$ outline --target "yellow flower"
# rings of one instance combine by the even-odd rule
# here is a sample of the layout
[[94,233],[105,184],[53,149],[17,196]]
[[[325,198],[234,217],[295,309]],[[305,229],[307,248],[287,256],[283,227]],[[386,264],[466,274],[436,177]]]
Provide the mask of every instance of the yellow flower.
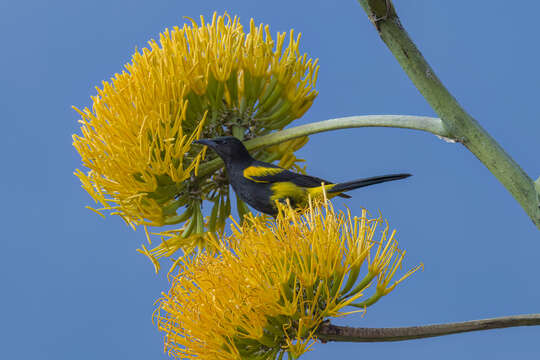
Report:
[[[215,242],[216,256],[205,253],[180,258],[178,275],[170,277],[171,289],[159,300],[154,319],[159,329],[165,332],[165,349],[172,357],[189,359],[237,359],[244,358],[273,359],[287,352],[290,358],[296,358],[309,350],[316,338],[316,331],[323,321],[329,318],[362,311],[393,290],[395,286],[420,268],[412,269],[395,282],[391,282],[403,259],[405,253],[398,250],[394,231],[388,237],[388,224],[379,239],[375,231],[383,219],[368,219],[365,209],[360,217],[353,217],[350,213],[335,212],[330,203],[320,202],[301,212],[296,211],[285,205],[279,204],[280,212],[275,222],[261,216],[248,215],[243,225],[236,224],[231,235],[224,240]],[[363,309],[345,311],[346,306],[357,306]],[[367,295],[367,290],[374,281],[378,285]]]
[[[143,225],[158,226],[186,222],[179,237],[183,242],[194,243],[193,239],[183,241],[193,234],[200,238],[206,231],[220,232],[230,211],[228,182],[222,171],[201,175],[196,171],[204,156],[201,145],[192,145],[192,141],[201,137],[210,138],[218,136],[233,135],[245,140],[282,128],[307,111],[318,93],[314,90],[318,69],[317,61],[299,53],[299,38],[291,30],[287,45],[285,32],[272,39],[267,26],[256,26],[252,19],[247,34],[238,19],[214,14],[209,24],[201,17],[201,25],[192,20],[181,28],[175,27],[160,34],[159,41],[150,40],[149,47],[136,52],[123,71],[97,89],[90,108],[76,109],[81,117],[81,135],[73,135],[73,143],[88,171],[75,170],[84,188],[102,208],[122,217],[130,226]],[[308,140],[302,137],[284,146],[255,151],[254,156],[262,160],[280,160],[283,166],[298,167],[293,151],[301,147]],[[201,209],[204,199],[213,202],[216,213],[214,219],[204,220]],[[209,153],[205,160],[212,160],[217,156]]]

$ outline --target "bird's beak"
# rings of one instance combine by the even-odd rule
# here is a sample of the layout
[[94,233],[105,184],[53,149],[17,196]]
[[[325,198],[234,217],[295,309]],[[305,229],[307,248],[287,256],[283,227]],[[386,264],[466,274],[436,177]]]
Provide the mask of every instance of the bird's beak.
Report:
[[196,140],[192,142],[195,143],[205,145],[210,147],[214,147],[215,146],[215,142],[211,139],[199,139],[201,140]]

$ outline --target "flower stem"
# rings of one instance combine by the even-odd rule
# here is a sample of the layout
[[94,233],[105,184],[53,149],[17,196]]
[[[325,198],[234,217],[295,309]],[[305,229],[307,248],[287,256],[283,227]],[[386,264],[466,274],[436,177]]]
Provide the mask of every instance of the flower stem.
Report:
[[368,15],[382,39],[417,88],[440,117],[450,134],[471,151],[500,181],[520,204],[538,228],[540,229],[540,207],[539,194],[535,188],[533,181],[490,135],[482,128],[480,124],[465,111],[439,80],[403,27],[393,5],[390,0],[358,0]]
[[521,326],[531,326],[540,325],[540,314],[529,314],[527,315],[522,315],[476,320],[461,322],[420,326],[393,328],[354,328],[342,326],[338,326],[327,323],[322,324],[319,328],[316,334],[318,339],[324,342],[330,341],[349,342],[380,342],[399,341],[441,336],[466,332]]
[[[368,115],[366,116],[354,116],[332,119],[306,124],[286,129],[246,141],[245,144],[248,150],[253,150],[258,148],[277,144],[300,137],[328,131],[362,127],[387,127],[402,128],[426,131],[439,136],[449,138],[451,137],[441,120],[437,118],[402,115]],[[200,166],[198,172],[199,176],[207,176],[224,165],[220,159],[215,159]]]

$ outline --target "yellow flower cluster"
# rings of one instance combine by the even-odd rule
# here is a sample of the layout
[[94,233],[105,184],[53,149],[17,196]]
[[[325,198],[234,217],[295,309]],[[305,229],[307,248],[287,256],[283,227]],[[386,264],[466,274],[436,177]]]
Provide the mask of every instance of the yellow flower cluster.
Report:
[[[249,31],[245,32],[238,19],[214,14],[211,22],[194,22],[163,31],[158,41],[149,41],[149,47],[135,53],[123,71],[97,89],[90,108],[76,109],[81,117],[81,134],[72,137],[86,170],[75,170],[83,187],[103,209],[120,216],[131,226],[144,225],[149,238],[147,227],[183,223],[180,229],[151,233],[161,237],[161,244],[150,250],[143,246],[141,252],[149,256],[158,270],[160,257],[171,256],[180,248],[185,252],[174,264],[170,274],[171,288],[159,301],[153,319],[165,333],[165,349],[173,356],[184,359],[281,359],[286,354],[293,360],[308,351],[317,338],[317,330],[325,319],[363,311],[391,291],[420,267],[415,268],[393,281],[405,255],[398,247],[394,233],[387,226],[378,237],[375,232],[383,219],[369,219],[364,210],[361,217],[335,211],[326,199],[309,203],[309,208],[297,212],[285,204],[278,204],[279,212],[274,222],[263,216],[254,216],[239,198],[237,204],[241,222],[234,225],[230,236],[223,236],[225,223],[231,212],[229,185],[223,170],[216,170],[216,153],[207,154],[201,145],[191,143],[197,139],[232,135],[244,141],[281,129],[305,113],[316,98],[317,63],[299,51],[300,35],[280,33],[273,39],[267,27],[250,22]],[[307,143],[307,138],[300,138],[264,149],[250,149],[255,158],[269,162],[278,161],[281,167],[303,171],[294,153]],[[202,205],[205,200],[213,204],[208,217],[203,216]],[[206,250],[192,253],[198,247]]]
[[[392,284],[392,279],[401,265],[405,252],[398,249],[394,230],[391,234],[387,225],[379,239],[375,232],[382,219],[368,219],[364,209],[360,218],[352,217],[350,213],[336,212],[327,202],[314,205],[300,213],[280,203],[280,212],[275,222],[259,216],[248,215],[243,225],[236,225],[231,236],[222,241],[216,241],[217,254],[201,253],[191,257],[185,256],[177,261],[178,275],[171,277],[171,288],[159,301],[154,317],[159,329],[165,332],[165,349],[171,356],[184,359],[264,359],[281,358],[285,352],[293,359],[308,351],[316,337],[317,328],[326,319],[364,310],[394,289],[396,285],[420,268],[414,268]],[[357,306],[362,310],[344,311],[346,306]],[[373,282],[377,283],[370,295],[365,292]]]
[[[123,71],[97,89],[97,95],[92,98],[92,108],[77,109],[81,117],[81,135],[73,135],[73,143],[88,171],[76,170],[84,189],[103,206],[100,210],[110,210],[132,226],[141,225],[157,226],[186,222],[182,232],[182,240],[194,234],[219,231],[230,211],[228,182],[221,171],[201,175],[196,172],[204,154],[201,145],[191,145],[194,139],[233,135],[245,140],[282,128],[307,111],[318,93],[314,90],[318,69],[317,62],[299,52],[299,34],[296,38],[291,30],[287,45],[285,33],[278,34],[276,40],[270,35],[268,27],[250,22],[249,32],[245,33],[238,19],[214,14],[210,23],[201,18],[201,25],[192,20],[181,28],[176,27],[160,34],[159,42],[151,40],[148,47],[134,54],[132,60]],[[286,167],[298,167],[293,151],[306,143],[305,137],[283,146],[254,151],[254,156],[262,160],[280,160]],[[208,199],[220,207],[219,218],[210,229],[202,217],[201,202]],[[215,158],[215,154],[208,154],[207,161]]]

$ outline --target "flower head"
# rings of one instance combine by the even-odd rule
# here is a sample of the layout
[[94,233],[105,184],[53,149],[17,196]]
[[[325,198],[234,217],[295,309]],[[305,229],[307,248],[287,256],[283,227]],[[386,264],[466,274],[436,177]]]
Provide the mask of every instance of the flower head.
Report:
[[[335,212],[329,203],[318,203],[300,213],[285,205],[279,204],[280,212],[275,222],[260,216],[248,215],[243,225],[236,225],[231,236],[222,241],[216,241],[217,254],[200,253],[194,256],[185,256],[178,260],[179,274],[171,277],[171,288],[160,300],[154,317],[160,330],[165,332],[165,349],[176,358],[201,359],[275,358],[286,351],[290,358],[296,358],[308,350],[316,339],[316,331],[325,319],[365,310],[419,268],[414,268],[392,283],[392,279],[401,265],[405,252],[398,250],[394,232],[389,234],[387,225],[380,238],[375,231],[383,219],[368,219],[365,209],[360,218],[352,217],[350,213]],[[346,306],[357,306],[360,310],[345,311]],[[368,289],[373,282],[377,284],[368,296]]]
[[[150,40],[149,47],[136,52],[123,71],[98,88],[91,108],[77,109],[81,117],[81,135],[73,135],[74,144],[88,171],[76,170],[84,188],[102,208],[122,217],[128,224],[157,226],[187,222],[181,233],[182,240],[195,233],[200,237],[207,231],[214,232],[222,228],[230,212],[228,182],[221,171],[200,174],[197,170],[205,155],[201,145],[191,145],[194,139],[230,135],[248,139],[282,128],[307,111],[317,94],[314,89],[318,68],[316,62],[299,52],[299,38],[291,30],[289,38],[283,33],[273,39],[266,25],[256,26],[252,19],[247,34],[237,18],[214,15],[210,23],[201,18],[201,25],[192,20],[182,27],[163,31],[158,41]],[[278,160],[287,167],[299,166],[293,152],[308,141],[303,137],[283,146],[254,151],[254,156],[263,160]],[[211,200],[217,210],[216,218],[205,222],[201,212],[202,200]],[[207,154],[206,161],[215,158],[215,154]]]

